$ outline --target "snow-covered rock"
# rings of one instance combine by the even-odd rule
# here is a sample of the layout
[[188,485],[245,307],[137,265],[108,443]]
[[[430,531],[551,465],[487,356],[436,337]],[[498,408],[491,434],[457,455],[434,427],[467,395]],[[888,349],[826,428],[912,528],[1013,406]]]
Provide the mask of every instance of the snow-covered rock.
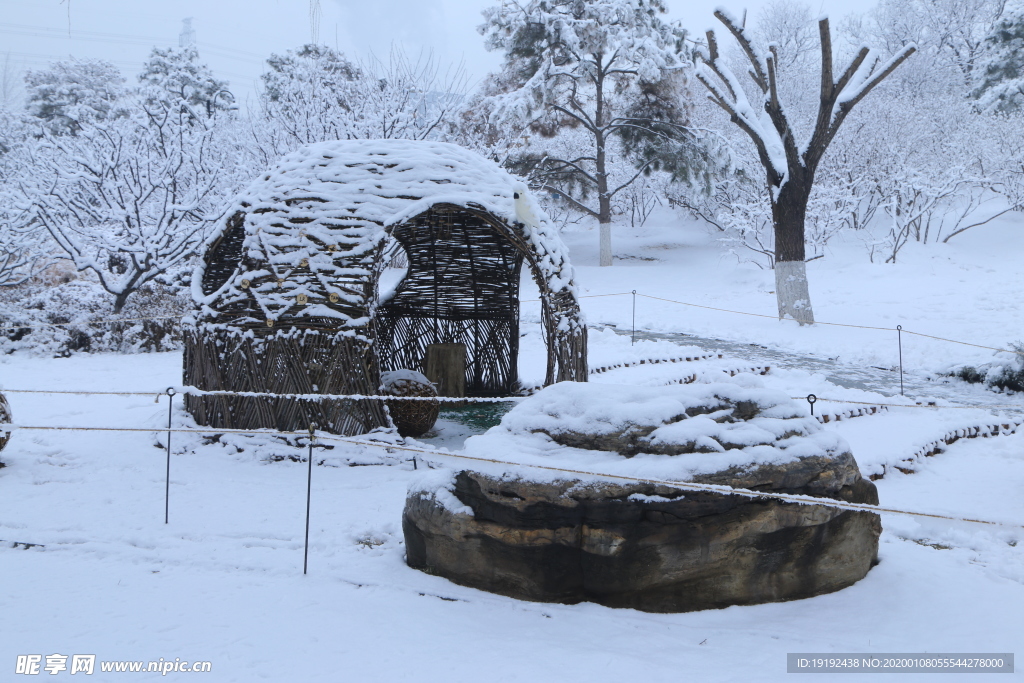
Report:
[[411,487],[403,519],[409,564],[460,583],[524,599],[561,602],[595,601],[605,605],[659,612],[684,611],[803,598],[842,589],[861,579],[875,562],[881,525],[877,514],[672,487],[671,481],[692,482],[877,504],[876,486],[862,477],[845,441],[823,428],[786,395],[764,388],[756,378],[740,376],[738,382],[653,388],[563,383],[544,389],[509,412],[498,427],[468,441],[466,452],[475,458],[521,462],[521,467],[481,463],[481,467],[427,480]]

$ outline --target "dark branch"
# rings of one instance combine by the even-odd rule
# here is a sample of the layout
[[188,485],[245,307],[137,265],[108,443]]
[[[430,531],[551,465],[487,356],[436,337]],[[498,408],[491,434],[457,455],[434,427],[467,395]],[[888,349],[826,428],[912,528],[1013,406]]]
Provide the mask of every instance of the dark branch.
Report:
[[830,34],[829,21],[827,17],[819,20],[819,29],[821,52],[822,65],[821,76],[821,100],[824,101],[833,97],[833,92],[835,87],[832,58],[832,47]]
[[720,20],[730,31],[734,35],[754,69],[750,72],[753,79],[764,94],[768,91],[767,77],[765,74],[759,59],[755,55],[752,45],[745,35],[743,28],[739,27],[732,23],[729,17],[720,10],[716,10],[713,15]]
[[599,218],[599,213],[593,210],[579,202],[562,190],[556,187],[550,185],[544,184],[541,188],[558,194],[562,198],[569,202],[573,206],[579,210],[595,218]]

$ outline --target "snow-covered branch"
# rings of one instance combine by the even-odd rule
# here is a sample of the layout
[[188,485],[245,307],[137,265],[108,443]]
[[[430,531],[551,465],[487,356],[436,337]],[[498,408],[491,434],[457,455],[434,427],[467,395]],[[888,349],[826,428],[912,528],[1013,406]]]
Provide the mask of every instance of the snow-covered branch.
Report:
[[177,267],[192,255],[205,227],[217,217],[224,197],[238,182],[232,150],[223,144],[216,116],[199,121],[185,102],[150,103],[128,102],[125,117],[83,125],[76,136],[45,135],[33,150],[35,173],[21,181],[33,220],[45,228],[80,270],[93,270],[106,290],[115,297],[115,311],[120,311],[129,296],[147,283]]

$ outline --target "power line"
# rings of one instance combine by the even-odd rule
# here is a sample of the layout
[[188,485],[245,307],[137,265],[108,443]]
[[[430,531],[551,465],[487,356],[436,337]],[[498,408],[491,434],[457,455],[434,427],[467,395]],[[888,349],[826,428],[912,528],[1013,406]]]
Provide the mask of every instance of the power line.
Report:
[[[116,34],[92,31],[72,30],[70,36],[63,31],[46,27],[0,22],[0,33],[67,40],[75,40],[143,46],[153,46],[159,44],[168,44],[172,41],[164,37],[159,38],[135,35]],[[194,44],[205,50],[222,53],[224,57],[240,60],[247,58],[260,61],[264,60],[266,56],[244,50],[197,40]]]
[[[40,53],[28,53],[13,51],[5,51],[1,54],[9,54],[16,57],[21,65],[35,67],[46,66],[55,61],[66,60],[70,55],[51,55]],[[215,69],[217,74],[230,77],[237,82],[247,83],[256,79],[257,75],[251,74],[245,75],[220,69]],[[114,60],[103,58],[103,61],[128,69],[139,69],[142,65],[142,61]]]

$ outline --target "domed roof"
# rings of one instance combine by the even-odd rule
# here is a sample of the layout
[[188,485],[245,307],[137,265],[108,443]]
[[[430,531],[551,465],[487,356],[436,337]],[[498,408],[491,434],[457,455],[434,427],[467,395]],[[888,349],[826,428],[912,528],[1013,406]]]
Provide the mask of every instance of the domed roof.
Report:
[[[206,258],[197,266],[191,290],[204,318],[246,301],[250,323],[271,325],[284,316],[328,318],[343,326],[358,327],[367,324],[367,283],[372,277],[375,258],[388,229],[443,203],[488,212],[528,244],[534,264],[553,291],[574,290],[573,275],[566,249],[553,225],[528,194],[522,181],[470,150],[448,143],[405,140],[347,140],[310,144],[287,155],[237,196],[205,246]],[[520,215],[526,202],[528,226],[518,220],[515,195],[520,194]]]

